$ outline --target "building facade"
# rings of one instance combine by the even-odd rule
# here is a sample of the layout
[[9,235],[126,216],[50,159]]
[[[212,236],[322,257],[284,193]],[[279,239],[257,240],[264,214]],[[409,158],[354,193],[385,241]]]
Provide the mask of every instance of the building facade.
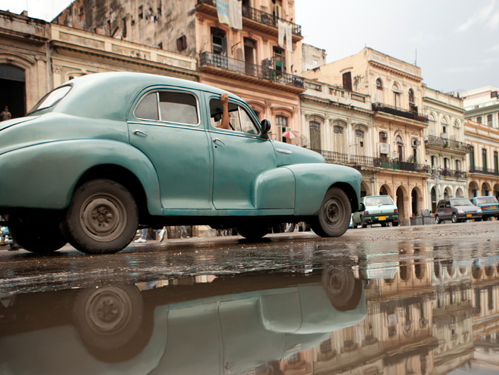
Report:
[[471,151],[468,159],[469,171],[469,197],[484,196],[493,195],[499,199],[499,162],[498,158],[499,146],[499,99],[498,95],[499,89],[491,86],[468,91],[461,94],[463,99],[466,119],[465,134],[466,141],[470,143],[471,147]]
[[13,117],[23,117],[51,87],[51,80],[50,61],[48,45],[49,35],[49,26],[45,21],[29,18],[25,12],[21,15],[0,11],[0,106],[2,111],[7,105]]
[[426,152],[426,162],[431,168],[431,174],[428,179],[427,192],[429,198],[427,208],[436,213],[436,205],[441,198],[467,197],[467,156],[470,147],[464,142],[464,112],[462,99],[423,86],[423,112],[427,115],[429,120],[424,139]]
[[302,73],[305,78],[327,83],[331,85],[340,87],[349,92],[367,95],[371,98],[373,115],[372,141],[374,146],[374,156],[380,159],[380,168],[374,175],[374,188],[372,194],[390,195],[398,206],[402,224],[408,225],[410,216],[420,215],[420,210],[427,207],[427,179],[430,175],[430,170],[425,161],[426,155],[424,140],[424,133],[428,125],[428,117],[422,114],[423,102],[423,88],[420,68],[366,47],[358,54]]
[[[56,18],[55,23],[148,46],[152,48],[174,52],[198,59],[199,81],[231,92],[241,97],[254,109],[260,120],[267,118],[272,122],[271,137],[275,139],[301,145],[299,106],[299,94],[304,91],[302,79],[294,73],[301,71],[301,27],[293,23],[294,15],[294,1],[284,0],[243,0],[241,6],[241,30],[220,23],[215,0],[149,0],[139,3],[122,0],[107,0],[97,2],[93,0],[76,0]],[[292,38],[283,45],[279,44],[279,24],[290,25]],[[287,131],[292,131],[296,137],[288,138],[282,135]]]

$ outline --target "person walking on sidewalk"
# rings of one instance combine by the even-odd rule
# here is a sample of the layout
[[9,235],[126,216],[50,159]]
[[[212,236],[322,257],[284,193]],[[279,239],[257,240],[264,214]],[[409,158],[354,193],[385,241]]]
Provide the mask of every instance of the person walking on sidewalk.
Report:
[[188,236],[187,230],[185,225],[182,225],[180,229],[181,229],[181,238],[184,238],[184,232],[186,236],[186,238],[190,238],[190,236]]
[[[141,237],[134,242],[136,243],[146,243],[147,241],[147,236],[149,228],[143,228],[142,231]],[[166,229],[164,228],[160,230],[158,229],[154,229],[151,231],[158,233],[159,235],[159,242],[162,242],[165,237],[166,231]],[[167,236],[166,234],[166,238],[168,238]]]
[[10,114],[8,106],[5,106],[4,110],[0,113],[0,121],[4,121],[9,120],[12,118],[11,112]]

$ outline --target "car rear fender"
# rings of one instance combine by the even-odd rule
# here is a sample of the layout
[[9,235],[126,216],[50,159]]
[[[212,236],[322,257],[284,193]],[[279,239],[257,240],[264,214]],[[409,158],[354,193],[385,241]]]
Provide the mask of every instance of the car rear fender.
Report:
[[161,215],[162,211],[158,177],[152,164],[146,156],[135,148],[125,143],[109,140],[95,140],[89,139],[46,143],[23,148],[0,155],[0,206],[51,209],[64,209],[68,207],[74,190],[78,181],[89,169],[103,164],[119,166],[128,170],[135,175],[142,185],[147,198],[148,210],[151,215]]
[[329,188],[335,186],[340,188],[345,191],[350,200],[352,208],[352,213],[358,211],[360,199],[360,194],[361,174],[355,169],[343,166],[317,163],[311,163],[309,164],[303,164],[289,165],[282,168],[287,168],[293,172],[296,180],[296,192],[295,215],[302,216],[314,216],[318,215],[323,199]]

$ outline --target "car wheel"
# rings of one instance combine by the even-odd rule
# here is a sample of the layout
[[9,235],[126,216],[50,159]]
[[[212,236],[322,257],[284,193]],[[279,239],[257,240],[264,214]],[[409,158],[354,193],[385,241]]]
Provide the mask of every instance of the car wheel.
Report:
[[323,286],[331,303],[334,308],[340,311],[348,311],[356,308],[360,300],[362,289],[362,281],[355,279],[352,269],[343,267],[329,266],[324,271],[322,277]]
[[[68,242],[60,230],[58,223],[45,224],[37,223],[32,223],[24,224],[20,223],[9,228],[12,237],[17,245],[31,252],[42,255],[49,254],[63,247]],[[15,222],[19,220],[11,215],[11,219]]]
[[362,224],[362,228],[366,229],[367,227],[367,223],[366,225],[363,221]]
[[244,237],[249,240],[257,240],[263,237],[269,232],[267,226],[255,225],[246,225],[248,226],[240,227],[235,227],[236,230],[238,234]]
[[387,223],[381,223],[381,227],[387,227]]
[[458,221],[457,216],[454,212],[452,215],[452,223],[457,223]]
[[100,179],[87,182],[77,188],[73,195],[66,217],[63,230],[68,237],[70,243],[79,250],[89,254],[106,254],[115,253],[125,248],[134,238],[138,225],[138,210],[134,199],[128,190],[115,181],[104,179]]
[[312,228],[317,235],[324,237],[337,237],[343,235],[348,228],[351,215],[351,209],[350,202],[344,191],[338,188],[330,188],[327,192],[324,198],[317,219],[312,223]]
[[106,286],[98,288],[83,289],[78,292],[73,304],[73,321],[83,342],[91,354],[105,362],[120,362],[131,358],[138,354],[144,348],[138,345],[140,332],[144,317],[144,309],[141,294],[135,286],[123,285],[119,286]]
[[441,224],[441,221],[438,215],[436,215],[435,218],[435,223],[437,224]]

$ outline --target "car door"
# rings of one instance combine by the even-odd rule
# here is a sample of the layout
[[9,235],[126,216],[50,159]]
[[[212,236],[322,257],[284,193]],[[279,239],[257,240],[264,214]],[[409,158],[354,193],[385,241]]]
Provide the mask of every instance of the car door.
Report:
[[220,210],[241,209],[254,209],[253,192],[255,179],[263,172],[276,167],[276,160],[273,146],[269,140],[261,137],[259,127],[249,109],[244,103],[231,99],[229,102],[230,130],[217,128],[221,123],[222,106],[218,95],[208,96],[208,104],[210,112],[210,131],[211,145],[213,152],[213,203],[216,209]]
[[450,219],[452,218],[453,208],[452,208],[449,200],[445,200],[445,209],[444,207],[445,217],[446,219]]
[[138,101],[128,122],[128,127],[130,143],[144,153],[154,165],[159,179],[162,205],[164,209],[212,209],[211,196],[211,178],[210,141],[204,126],[199,109],[199,101],[200,93],[194,90],[180,90],[172,88],[155,88],[143,93]]

